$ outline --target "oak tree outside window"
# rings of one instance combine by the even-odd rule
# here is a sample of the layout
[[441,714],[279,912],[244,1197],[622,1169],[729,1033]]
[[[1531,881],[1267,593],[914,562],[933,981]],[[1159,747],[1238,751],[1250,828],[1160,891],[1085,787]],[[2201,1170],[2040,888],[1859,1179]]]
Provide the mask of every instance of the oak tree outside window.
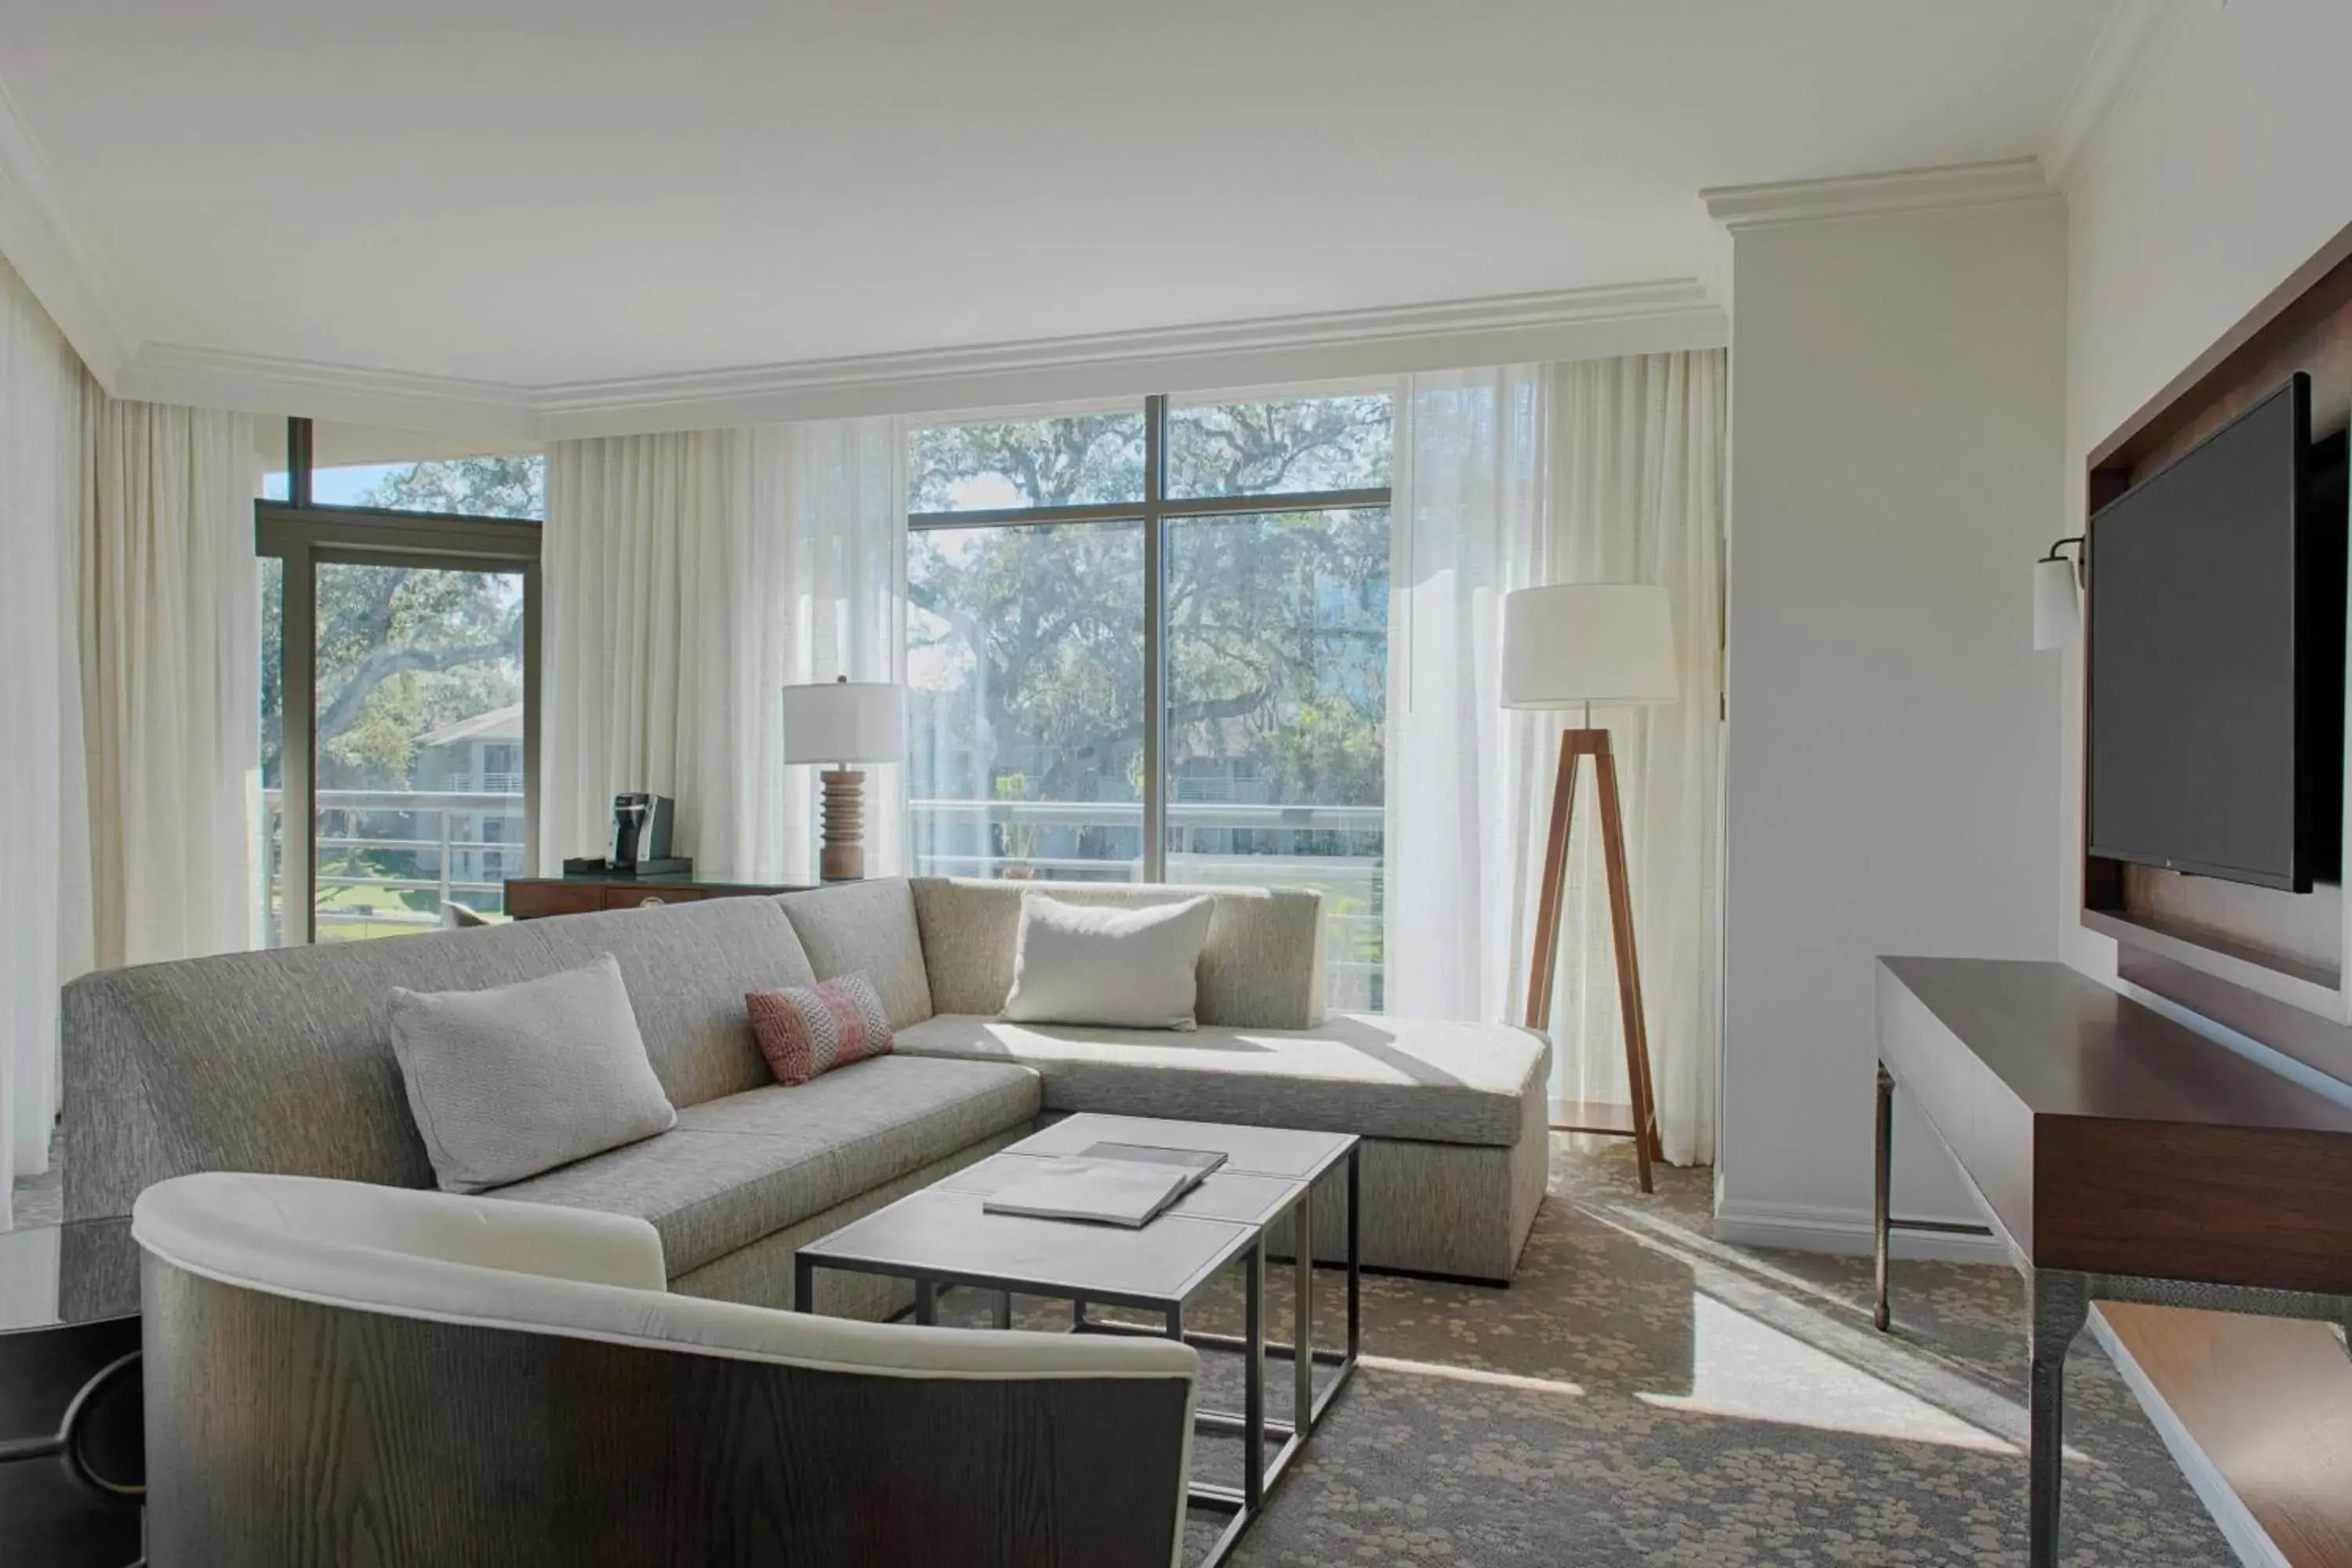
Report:
[[910,434],[909,658],[913,861],[919,873],[1034,879],[1157,880],[1314,887],[1325,895],[1330,1004],[1362,1010],[1381,1007],[1391,398],[1383,391],[1147,400],[1140,405],[930,426]]

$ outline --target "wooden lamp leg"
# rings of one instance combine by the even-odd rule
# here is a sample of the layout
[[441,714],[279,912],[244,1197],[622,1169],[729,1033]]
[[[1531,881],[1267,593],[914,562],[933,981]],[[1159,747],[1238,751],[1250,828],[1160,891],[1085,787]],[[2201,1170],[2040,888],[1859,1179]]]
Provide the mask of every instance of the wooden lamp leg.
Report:
[[1654,1192],[1653,1163],[1663,1160],[1648,1055],[1645,1017],[1638,966],[1620,794],[1607,731],[1585,729],[1563,732],[1528,983],[1526,1027],[1549,1032],[1566,865],[1580,757],[1591,755],[1595,762],[1611,910],[1612,937],[1633,1125],[1627,1131],[1554,1124],[1555,1130],[1614,1132],[1634,1140],[1640,1191]]
[[1601,731],[1596,759],[1598,785],[1612,924],[1612,937],[1630,1089],[1633,1100],[1634,1128],[1641,1190],[1652,1192],[1651,1163],[1664,1157],[1657,1129],[1646,1035],[1645,1009],[1640,978],[1622,810],[1616,771],[1606,731]]
[[1564,894],[1565,863],[1568,851],[1581,748],[1574,743],[1580,731],[1567,731],[1562,736],[1540,892],[1533,956],[1529,972],[1525,1026],[1539,1032],[1549,1031],[1560,910]]

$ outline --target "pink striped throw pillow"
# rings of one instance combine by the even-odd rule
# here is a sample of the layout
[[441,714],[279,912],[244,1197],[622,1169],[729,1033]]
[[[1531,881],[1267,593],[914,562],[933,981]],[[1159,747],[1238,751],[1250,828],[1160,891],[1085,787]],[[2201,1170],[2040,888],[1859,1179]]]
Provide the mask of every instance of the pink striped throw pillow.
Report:
[[885,1010],[872,982],[860,971],[810,986],[751,992],[745,999],[756,1037],[778,1083],[797,1086],[837,1067],[892,1051],[893,1034]]

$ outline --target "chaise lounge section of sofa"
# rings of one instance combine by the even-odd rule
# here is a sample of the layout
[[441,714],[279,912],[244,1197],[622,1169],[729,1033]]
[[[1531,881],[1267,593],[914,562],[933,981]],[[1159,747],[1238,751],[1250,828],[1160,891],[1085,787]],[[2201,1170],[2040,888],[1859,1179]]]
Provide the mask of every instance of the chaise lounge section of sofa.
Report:
[[[1362,1136],[1363,1258],[1372,1268],[1493,1281],[1510,1279],[1543,1195],[1548,1166],[1548,1043],[1519,1028],[1325,1011],[1321,900],[1310,891],[1112,884],[1056,885],[1050,894],[1063,900],[1137,909],[1207,893],[1216,903],[1199,970],[1198,1030],[1181,1033],[1009,1024],[996,1018],[1012,982],[1023,888],[1021,883],[917,878],[909,889],[935,1012],[900,1026],[899,1051],[950,1060],[1014,1062],[1041,1073],[1047,1112],[1083,1111],[1350,1132]],[[1318,1258],[1344,1257],[1344,1188],[1328,1182],[1315,1199]],[[788,899],[797,925],[813,921],[835,889]]]

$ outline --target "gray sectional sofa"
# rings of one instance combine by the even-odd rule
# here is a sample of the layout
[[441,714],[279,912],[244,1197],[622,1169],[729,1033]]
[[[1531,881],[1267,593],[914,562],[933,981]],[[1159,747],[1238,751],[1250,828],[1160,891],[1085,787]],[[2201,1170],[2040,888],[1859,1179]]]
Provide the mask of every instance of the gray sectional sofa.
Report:
[[[65,992],[65,1200],[69,1218],[127,1214],[140,1190],[165,1177],[208,1169],[321,1175],[418,1188],[434,1182],[387,1037],[388,989],[465,990],[537,977],[615,955],[656,1076],[679,1111],[674,1130],[499,1189],[508,1198],[635,1215],[656,1226],[674,1290],[760,1305],[787,1305],[797,1247],[1018,1140],[1045,1113],[1088,1110],[1353,1131],[1365,1136],[1363,1240],[1369,1267],[1502,1281],[1510,1277],[1544,1193],[1548,1046],[1524,1030],[1323,1012],[1320,900],[1308,892],[1056,884],[1055,898],[1139,905],[1213,892],[1217,903],[1199,969],[1199,1031],[1181,1034],[1022,1026],[994,1019],[1011,979],[1022,884],[889,879],[790,894],[556,918],[482,930],[214,957],[97,973]],[[745,1017],[744,992],[857,972],[872,976],[898,1032],[897,1051],[790,1089],[773,1084]],[[897,1304],[880,1281],[821,1275],[820,1310],[868,1316]],[[1318,1251],[1336,1257],[1342,1190],[1318,1193]]]

